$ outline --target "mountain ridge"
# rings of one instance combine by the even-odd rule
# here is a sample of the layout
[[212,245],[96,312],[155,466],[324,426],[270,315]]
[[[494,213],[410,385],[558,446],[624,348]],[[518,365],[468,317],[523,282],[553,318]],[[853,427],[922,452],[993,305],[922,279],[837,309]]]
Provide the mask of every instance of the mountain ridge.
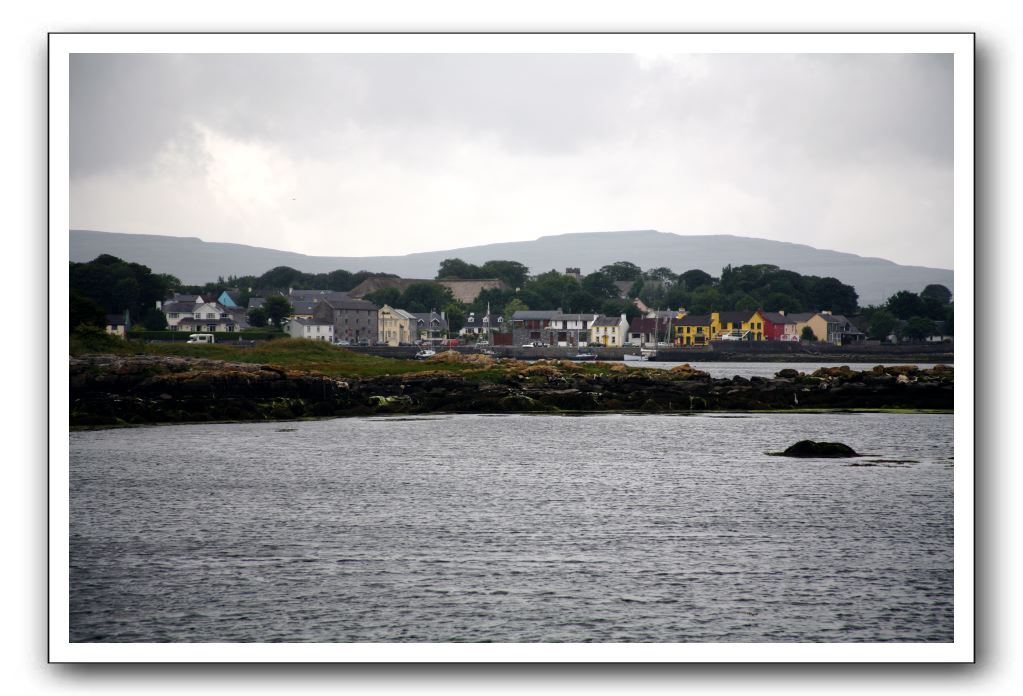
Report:
[[339,269],[395,273],[403,277],[433,277],[442,259],[457,257],[475,265],[494,259],[520,261],[534,273],[579,266],[584,274],[614,261],[630,261],[644,268],[666,266],[679,273],[696,267],[717,277],[726,264],[768,263],[804,274],[831,276],[856,287],[861,305],[876,304],[898,290],[920,291],[929,283],[939,283],[953,289],[953,270],[896,264],[891,260],[817,248],[809,245],[733,235],[682,235],[654,230],[575,232],[541,236],[534,240],[506,242],[389,256],[315,256],[230,242],[207,242],[198,237],[181,237],[71,229],[70,234],[70,261],[89,261],[103,252],[149,266],[155,272],[172,274],[189,284],[200,284],[227,276],[259,275],[276,266],[290,266],[307,273],[321,273]]

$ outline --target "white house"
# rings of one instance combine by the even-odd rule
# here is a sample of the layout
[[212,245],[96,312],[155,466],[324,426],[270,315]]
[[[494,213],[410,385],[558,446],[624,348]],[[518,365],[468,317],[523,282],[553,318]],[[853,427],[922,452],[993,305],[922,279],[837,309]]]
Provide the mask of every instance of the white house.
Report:
[[623,347],[627,337],[629,326],[629,322],[625,314],[621,314],[620,317],[607,317],[602,315],[596,318],[591,325],[590,332],[590,344],[609,347]]
[[598,315],[594,314],[576,314],[556,313],[551,319],[547,329],[550,344],[560,346],[586,346],[589,340],[590,328],[593,322],[597,319]]
[[293,338],[300,338],[330,342],[334,341],[334,326],[332,322],[322,319],[314,319],[302,317],[293,317],[288,320],[286,324],[286,329],[289,335]]

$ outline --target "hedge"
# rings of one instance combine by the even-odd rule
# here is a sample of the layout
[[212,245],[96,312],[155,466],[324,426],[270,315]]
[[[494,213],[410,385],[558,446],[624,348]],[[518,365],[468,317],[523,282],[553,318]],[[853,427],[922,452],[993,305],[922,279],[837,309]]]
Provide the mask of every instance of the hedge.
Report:
[[[228,343],[243,340],[269,340],[287,337],[285,333],[277,331],[245,331],[241,332],[213,332],[216,342],[223,342]],[[165,330],[161,331],[143,330],[134,330],[128,333],[128,339],[171,341],[186,342],[193,331],[175,331]],[[193,332],[197,333],[210,333],[208,332]]]

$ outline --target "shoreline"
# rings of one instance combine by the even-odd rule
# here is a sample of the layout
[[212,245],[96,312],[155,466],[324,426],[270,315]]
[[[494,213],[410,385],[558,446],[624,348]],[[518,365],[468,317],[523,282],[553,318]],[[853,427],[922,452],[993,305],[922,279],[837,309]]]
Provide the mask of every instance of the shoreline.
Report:
[[280,422],[357,416],[456,414],[679,414],[785,412],[952,412],[955,370],[941,365],[926,370],[911,366],[877,367],[862,372],[843,367],[822,367],[809,374],[792,369],[781,369],[773,378],[755,377],[715,378],[688,365],[667,369],[627,367],[622,364],[586,365],[564,361],[523,362],[482,360],[468,356],[430,364],[427,371],[361,376],[330,375],[269,364],[241,363],[190,357],[94,355],[70,358],[70,424],[73,428],[188,423]]

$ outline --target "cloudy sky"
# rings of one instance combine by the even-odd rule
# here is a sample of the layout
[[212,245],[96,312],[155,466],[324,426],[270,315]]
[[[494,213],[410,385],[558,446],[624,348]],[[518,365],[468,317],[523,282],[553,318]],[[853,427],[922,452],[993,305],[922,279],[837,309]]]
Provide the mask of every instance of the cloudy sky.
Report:
[[200,55],[77,54],[71,57],[70,224],[72,228],[198,237],[321,255],[349,256],[399,254],[583,231],[653,229],[680,234],[731,234],[789,241],[914,264],[952,268],[953,94],[952,57],[931,55]]

